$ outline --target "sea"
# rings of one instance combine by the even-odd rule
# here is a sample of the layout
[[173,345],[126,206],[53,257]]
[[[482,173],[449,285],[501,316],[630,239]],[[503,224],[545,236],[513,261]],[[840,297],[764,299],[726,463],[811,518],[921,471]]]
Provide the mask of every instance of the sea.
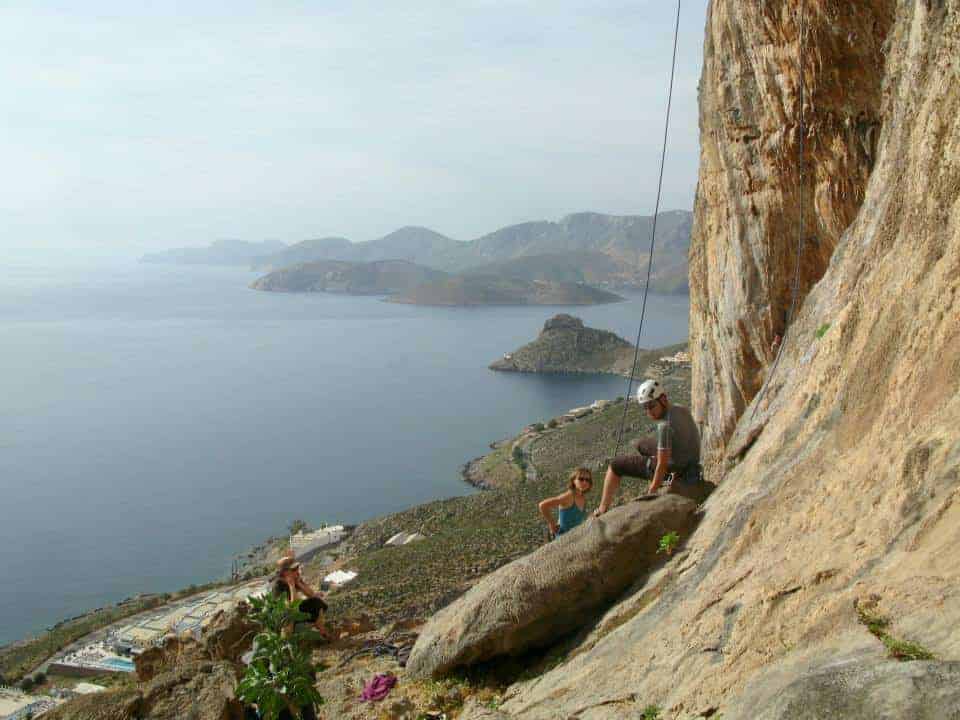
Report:
[[[272,294],[247,288],[256,275],[239,268],[149,265],[114,259],[64,264],[16,258],[4,262],[0,276],[0,644],[31,635],[64,618],[140,593],[170,591],[227,575],[233,556],[301,519],[311,524],[353,523],[430,500],[475,492],[460,478],[461,465],[488,450],[488,444],[573,407],[624,394],[626,379],[608,376],[546,376],[494,373],[487,364],[534,338],[551,315],[563,311],[634,340],[642,301],[637,293],[622,303],[578,308],[546,307],[431,308],[389,303],[380,298],[319,294]],[[688,298],[650,296],[641,345],[650,348],[682,341],[687,337]]]

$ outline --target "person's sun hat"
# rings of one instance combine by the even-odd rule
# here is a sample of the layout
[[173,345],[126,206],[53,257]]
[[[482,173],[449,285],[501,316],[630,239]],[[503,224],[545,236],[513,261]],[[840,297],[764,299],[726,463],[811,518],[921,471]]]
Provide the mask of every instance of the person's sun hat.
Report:
[[279,559],[276,564],[278,572],[282,573],[287,571],[291,571],[300,568],[300,563],[296,561],[294,557],[290,556],[284,556]]

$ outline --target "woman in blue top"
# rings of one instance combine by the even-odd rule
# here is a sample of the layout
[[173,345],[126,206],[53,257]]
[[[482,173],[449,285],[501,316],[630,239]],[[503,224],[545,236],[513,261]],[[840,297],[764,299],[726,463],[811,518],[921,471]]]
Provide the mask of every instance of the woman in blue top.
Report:
[[[562,535],[580,524],[586,517],[585,505],[586,501],[585,495],[593,486],[592,472],[588,468],[579,467],[572,472],[569,478],[568,489],[560,495],[539,502],[539,511],[547,523],[551,537]],[[554,507],[558,508],[558,522],[554,521],[552,511]]]

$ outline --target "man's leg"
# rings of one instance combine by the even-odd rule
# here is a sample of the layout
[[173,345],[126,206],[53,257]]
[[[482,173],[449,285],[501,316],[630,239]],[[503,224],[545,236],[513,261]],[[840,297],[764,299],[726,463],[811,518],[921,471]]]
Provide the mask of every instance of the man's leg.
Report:
[[318,630],[325,638],[330,639],[330,634],[324,622],[324,614],[327,608],[326,604],[322,599],[316,598],[307,598],[300,603],[299,609],[303,612],[309,615],[309,619],[316,630]]
[[616,473],[611,465],[609,465],[605,474],[600,504],[596,513],[598,515],[605,513],[610,507],[614,496],[619,488],[621,481],[620,476]]
[[651,479],[653,470],[651,466],[652,458],[645,455],[634,455],[632,456],[620,456],[610,461],[605,476],[600,505],[594,515],[600,515],[607,511],[611,506],[616,493],[621,483],[621,478],[625,476],[646,479]]

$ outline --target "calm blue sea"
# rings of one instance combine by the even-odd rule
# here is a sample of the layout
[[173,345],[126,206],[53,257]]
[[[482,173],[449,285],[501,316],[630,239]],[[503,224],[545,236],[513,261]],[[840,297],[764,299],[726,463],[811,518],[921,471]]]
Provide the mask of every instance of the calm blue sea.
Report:
[[[352,523],[428,500],[471,492],[458,476],[461,464],[485,451],[488,443],[576,405],[624,393],[624,382],[617,378],[572,378],[501,374],[486,370],[489,362],[533,338],[557,308],[423,308],[346,296],[265,294],[246,289],[253,276],[245,270],[102,263],[58,269],[16,260],[0,272],[0,643],[20,638],[70,615],[144,591],[168,591],[226,574],[232,556],[301,517],[311,523]],[[648,306],[645,347],[677,342],[687,337],[687,299],[654,297]],[[568,310],[593,325],[634,338],[641,300],[636,296],[626,303]]]

